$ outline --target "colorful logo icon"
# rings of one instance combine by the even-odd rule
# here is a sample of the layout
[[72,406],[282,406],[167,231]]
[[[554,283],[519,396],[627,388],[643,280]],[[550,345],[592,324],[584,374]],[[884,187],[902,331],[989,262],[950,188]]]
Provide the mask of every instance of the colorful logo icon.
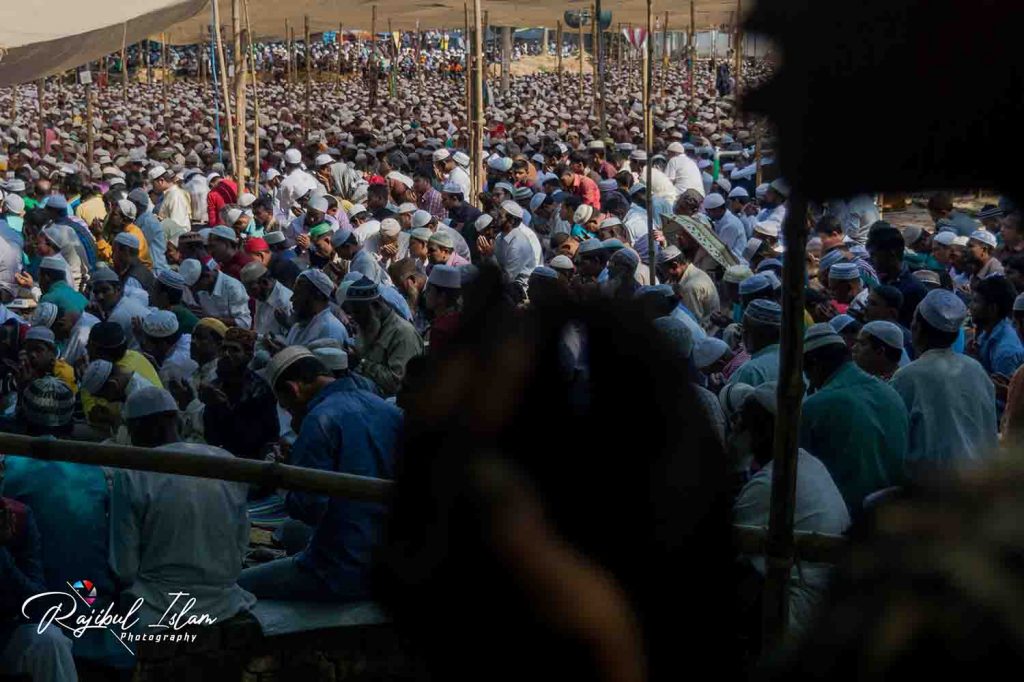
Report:
[[87,604],[91,606],[96,600],[97,594],[95,586],[90,580],[81,580],[73,583],[72,587],[74,588]]

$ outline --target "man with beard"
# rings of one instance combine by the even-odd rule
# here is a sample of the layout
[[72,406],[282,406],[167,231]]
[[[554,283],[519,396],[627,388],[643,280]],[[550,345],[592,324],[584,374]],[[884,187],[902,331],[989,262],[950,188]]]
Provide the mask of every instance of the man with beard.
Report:
[[203,406],[202,418],[204,439],[208,444],[224,448],[236,456],[248,459],[261,459],[268,445],[277,441],[279,433],[276,399],[266,381],[249,368],[257,335],[249,330],[233,327],[227,329],[219,349],[216,380],[199,388],[199,399]]
[[422,340],[410,323],[400,317],[387,302],[382,299],[378,285],[364,277],[348,286],[343,310],[358,324],[359,332],[356,342],[356,347],[350,355],[351,366],[357,371],[375,382],[384,396],[394,396],[401,386],[407,361],[423,352]]
[[332,338],[346,345],[349,340],[348,333],[341,321],[335,316],[330,306],[330,300],[335,288],[333,281],[322,271],[311,269],[302,272],[297,279],[292,298],[292,303],[295,320],[287,336],[286,345],[304,345],[316,339]]
[[965,263],[971,274],[971,283],[972,291],[983,280],[995,275],[1003,275],[1003,266],[993,253],[998,245],[995,235],[985,230],[977,230],[970,235],[967,245]]
[[133,333],[132,320],[137,317],[144,317],[148,312],[148,307],[138,299],[133,296],[126,295],[123,283],[116,272],[108,268],[99,268],[92,273],[92,286],[93,311],[101,320],[116,323],[121,327],[128,340],[130,349],[136,350],[140,347]]
[[421,336],[425,334],[430,326],[425,310],[423,293],[428,280],[423,271],[415,259],[407,258],[394,264],[389,268],[388,273],[398,291],[402,294],[413,316],[412,322],[415,329]]
[[292,291],[276,280],[263,264],[255,262],[247,265],[242,269],[241,280],[250,296],[255,303],[254,320],[254,330],[261,335],[273,334],[284,335],[288,332],[292,310]]

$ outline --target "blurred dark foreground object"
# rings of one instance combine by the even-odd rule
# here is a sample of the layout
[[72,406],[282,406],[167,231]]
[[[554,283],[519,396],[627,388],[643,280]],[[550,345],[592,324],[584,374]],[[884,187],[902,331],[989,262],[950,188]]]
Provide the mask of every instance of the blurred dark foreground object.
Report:
[[[638,308],[573,304],[556,296],[526,313],[503,304],[496,271],[484,269],[463,314],[462,337],[418,375],[415,389],[401,396],[408,411],[392,519],[379,565],[378,598],[394,616],[396,625],[414,642],[433,679],[678,680],[704,662],[715,666],[717,679],[734,679],[739,667],[731,619],[733,587],[727,461],[690,388],[686,366],[680,366]],[[564,359],[579,331],[585,340],[588,376],[577,372]]]
[[864,191],[894,190],[903,191],[964,187],[1000,187],[1019,202],[1022,193],[1016,180],[1024,139],[1016,132],[1024,114],[1024,53],[1020,48],[1020,3],[1003,0],[866,0],[859,2],[823,2],[819,0],[767,0],[756,4],[743,30],[769,36],[780,48],[779,68],[773,78],[756,91],[744,94],[743,108],[768,115],[778,131],[782,174],[809,198],[844,197]]
[[958,679],[990,676],[1019,667],[1024,658],[1024,525],[1020,521],[1024,516],[1024,466],[998,464],[954,479],[931,483],[909,492],[904,498],[883,502],[855,538],[848,558],[839,566],[824,614],[803,642],[776,658],[761,678],[789,682],[800,680]]

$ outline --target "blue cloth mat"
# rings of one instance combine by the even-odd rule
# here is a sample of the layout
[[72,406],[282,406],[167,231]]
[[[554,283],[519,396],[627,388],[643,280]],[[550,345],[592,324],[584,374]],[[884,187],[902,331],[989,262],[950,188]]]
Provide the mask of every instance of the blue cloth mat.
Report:
[[276,527],[281,525],[288,517],[285,507],[284,498],[279,495],[275,494],[265,498],[248,502],[248,507],[250,522],[254,525],[265,527]]

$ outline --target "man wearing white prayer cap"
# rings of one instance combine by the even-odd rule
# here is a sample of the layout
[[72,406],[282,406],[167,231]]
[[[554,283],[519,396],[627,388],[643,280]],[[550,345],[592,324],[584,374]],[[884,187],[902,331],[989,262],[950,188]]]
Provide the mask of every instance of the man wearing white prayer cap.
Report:
[[900,366],[909,362],[903,347],[904,338],[902,328],[894,322],[881,320],[867,322],[860,330],[852,349],[853,360],[863,371],[884,381],[889,381]]
[[477,246],[482,256],[487,257],[493,255],[507,283],[513,283],[520,295],[524,296],[529,275],[541,262],[532,245],[531,240],[527,233],[528,228],[522,227],[523,208],[514,201],[507,200],[501,204],[494,221],[498,234],[492,243],[484,237],[478,237]]
[[996,236],[983,228],[972,233],[968,240],[964,261],[972,276],[971,281],[973,285],[991,276],[1003,274],[1003,266],[998,259],[994,256],[994,252],[998,246]]
[[702,175],[695,161],[686,155],[683,145],[677,141],[672,143],[667,147],[668,161],[664,172],[680,194],[689,189],[696,190],[702,197],[705,193]]
[[321,270],[309,269],[302,272],[296,280],[291,301],[295,322],[290,329],[286,338],[286,345],[303,345],[316,339],[325,338],[332,338],[344,344],[349,341],[349,335],[345,327],[332,311],[330,305],[335,287],[334,282]]
[[175,183],[175,174],[164,167],[157,165],[150,169],[147,176],[151,183],[154,191],[161,197],[159,201],[156,216],[160,221],[169,218],[181,225],[190,225],[192,217],[191,203],[189,195]]
[[[175,582],[203,607],[203,613],[222,622],[250,609],[256,598],[236,584],[248,546],[249,526],[247,510],[248,486],[240,483],[119,469],[113,471],[110,500],[110,524],[116,531],[110,546],[111,566],[118,579],[130,586],[126,594],[144,604],[135,615],[143,627],[159,622],[176,597],[167,593],[166,585]],[[213,458],[233,458],[227,451],[209,445],[184,442],[178,431],[179,413],[174,398],[165,390],[151,386],[132,391],[121,410],[130,444],[140,447],[188,452]],[[137,566],[150,566],[150,570],[139,572]]]
[[804,352],[805,373],[813,393],[805,400],[801,419],[800,446],[810,451],[815,452],[831,473],[849,508],[858,512],[866,496],[880,490],[902,484],[905,480],[904,460],[907,447],[908,415],[901,407],[901,400],[892,388],[861,370],[852,360],[846,341],[827,323],[811,325],[805,333]]
[[782,312],[781,306],[776,301],[765,299],[754,299],[747,304],[743,316],[743,340],[745,348],[751,357],[730,376],[728,383],[744,383],[756,387],[765,382],[778,380],[779,357],[779,340]]
[[432,352],[437,352],[447,346],[458,330],[460,320],[461,276],[459,268],[444,264],[436,264],[431,269],[425,291],[425,304],[428,311],[433,315],[429,335],[427,342]]
[[943,288],[929,291],[916,308],[911,328],[917,359],[897,371],[889,383],[900,396],[911,417],[907,463],[911,469],[923,466],[951,466],[981,461],[994,454],[997,441],[997,415],[994,386],[985,369],[975,359],[953,351],[951,347],[958,337],[969,310],[956,294]]
[[316,179],[302,167],[302,156],[298,149],[290,148],[284,153],[285,175],[278,188],[275,196],[280,207],[285,210],[305,194],[315,190],[320,186]]
[[746,228],[737,216],[726,207],[727,202],[721,194],[712,192],[704,198],[703,207],[707,215],[713,222],[716,234],[729,249],[736,258],[742,260],[742,255],[747,242]]

